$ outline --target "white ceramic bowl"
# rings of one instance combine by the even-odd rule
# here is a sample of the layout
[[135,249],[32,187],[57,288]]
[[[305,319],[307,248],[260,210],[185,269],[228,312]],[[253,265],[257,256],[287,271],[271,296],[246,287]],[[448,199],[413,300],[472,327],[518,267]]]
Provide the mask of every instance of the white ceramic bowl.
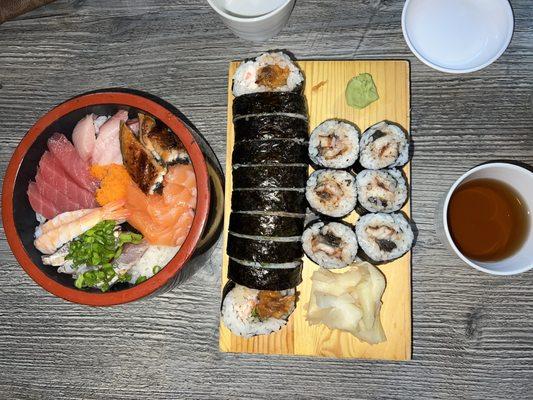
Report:
[[210,6],[217,12],[224,23],[234,34],[241,38],[255,42],[263,42],[273,37],[279,33],[286,24],[294,7],[296,0],[286,0],[281,6],[270,12],[256,17],[249,17],[234,15],[227,12],[222,5],[223,0],[207,0]]
[[440,71],[451,73],[468,73],[484,68],[500,57],[508,46],[512,37],[514,26],[514,20],[512,10],[508,0],[406,0],[402,15],[402,28],[404,37],[411,51],[425,64]]
[[[438,207],[436,225],[437,233],[445,245],[450,249],[466,264],[483,272],[496,275],[512,275],[527,271],[533,268],[533,186],[533,172],[521,167],[507,163],[496,162],[480,165],[470,170],[461,176],[450,188]],[[503,181],[515,189],[525,201],[529,211],[529,234],[520,250],[508,258],[495,262],[482,262],[471,259],[462,254],[455,244],[451,236],[447,222],[448,207],[451,196],[460,185],[474,179],[489,178]]]

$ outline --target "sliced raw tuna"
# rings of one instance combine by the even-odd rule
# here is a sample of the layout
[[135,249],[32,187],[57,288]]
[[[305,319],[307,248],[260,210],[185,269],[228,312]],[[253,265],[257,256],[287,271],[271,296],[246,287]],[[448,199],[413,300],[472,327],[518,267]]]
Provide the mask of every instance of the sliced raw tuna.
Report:
[[72,136],[72,141],[76,149],[83,160],[87,162],[90,162],[93,150],[95,145],[96,139],[96,131],[94,122],[95,118],[96,118],[94,114],[89,114],[83,118],[78,122],[74,128]]
[[38,190],[40,194],[48,200],[56,208],[59,213],[78,210],[84,208],[83,206],[64,194],[60,192],[53,186],[47,182],[42,180],[36,184]]
[[40,193],[35,182],[30,182],[28,188],[27,192],[30,203],[34,211],[44,216],[45,218],[50,219],[54,217],[60,213],[51,202],[45,197]]
[[[61,195],[66,196],[80,206],[77,208],[92,208],[97,207],[97,205],[94,194],[84,189],[79,187],[76,183],[69,179],[67,175],[61,170],[49,168],[47,162],[42,163],[43,159],[41,159],[40,165],[44,165],[44,167],[39,168],[35,180],[41,192],[45,187],[52,188],[51,191],[56,191]],[[50,159],[55,160],[50,154]],[[54,203],[57,207],[57,203],[54,200]],[[45,173],[44,171],[48,171],[50,173]],[[48,197],[53,199],[52,195]]]
[[118,164],[122,164],[123,162],[120,146],[119,134],[121,122],[126,122],[128,118],[128,112],[124,110],[120,110],[103,124],[100,128],[96,141],[92,156],[92,163],[99,165],[106,165],[114,163]]
[[54,133],[48,141],[48,148],[53,155],[59,162],[69,177],[81,187],[90,191],[94,192],[98,186],[98,182],[90,175],[88,163],[82,159],[73,145],[63,134]]

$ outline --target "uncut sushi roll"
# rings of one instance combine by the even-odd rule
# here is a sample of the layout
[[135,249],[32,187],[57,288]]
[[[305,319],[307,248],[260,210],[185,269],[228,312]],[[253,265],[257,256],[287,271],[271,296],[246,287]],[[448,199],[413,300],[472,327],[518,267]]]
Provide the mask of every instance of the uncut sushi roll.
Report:
[[257,265],[257,263],[230,258],[228,266],[228,279],[240,285],[259,290],[284,290],[293,288],[300,284],[302,280],[302,274],[303,262],[299,261],[291,263],[279,264],[264,263]]
[[232,90],[235,97],[247,94],[261,92],[302,92],[303,89],[304,77],[300,69],[287,53],[281,52],[267,52],[262,54],[254,59],[248,60],[240,64],[233,77],[233,85]]
[[300,116],[274,115],[261,115],[257,116],[248,116],[234,121],[235,143],[238,143],[242,141],[257,140],[286,139],[294,139],[303,142],[308,140],[308,133],[309,129],[307,120]]
[[356,179],[359,206],[358,211],[363,212],[383,212],[388,213],[398,211],[405,204],[408,194],[407,184],[402,172],[396,169],[384,169],[382,170],[363,170],[357,174]]
[[288,319],[294,310],[296,305],[296,290],[293,288],[286,290],[278,291],[258,290],[235,284],[234,282],[229,281],[224,288],[221,309],[221,318],[224,324],[233,334],[247,338],[255,336],[268,334],[277,331],[286,325]]
[[411,249],[414,239],[414,234],[409,223],[403,215],[399,213],[388,214],[382,213],[365,214],[357,221],[355,230],[360,249],[360,257],[376,264],[387,262],[398,258]]
[[230,232],[228,235],[227,246],[227,254],[231,257],[243,260],[248,260],[260,263],[288,263],[298,261],[302,258],[303,254],[299,236],[295,237],[266,237],[238,235]]
[[306,184],[308,167],[304,164],[290,164],[286,165],[233,165],[233,189],[246,188],[252,189],[257,188],[303,188]]
[[232,160],[233,164],[284,164],[297,163],[304,164],[308,163],[307,148],[307,143],[297,139],[273,139],[271,140],[254,140],[236,143],[233,150]]
[[330,217],[344,217],[354,210],[357,200],[357,191],[355,181],[355,177],[347,171],[328,169],[314,171],[308,178],[305,193],[309,206],[318,213]]
[[253,236],[277,236],[284,237],[299,236],[303,233],[305,216],[280,215],[268,214],[255,214],[234,212],[230,214],[229,231],[239,234]]
[[359,157],[359,131],[354,125],[338,120],[331,119],[323,122],[314,129],[309,140],[308,150],[311,161],[316,165],[321,167],[341,169],[351,167]]
[[279,212],[295,214],[305,214],[306,206],[306,201],[303,189],[287,189],[283,190],[279,189],[266,189],[262,190],[233,190],[231,204],[233,211],[250,212]]
[[409,157],[409,141],[406,133],[397,125],[384,121],[374,125],[365,131],[361,137],[359,149],[360,153],[359,158],[359,162],[363,168],[370,169],[378,169],[396,167],[405,165],[408,161]]
[[307,119],[307,107],[305,97],[299,93],[285,92],[266,92],[264,93],[256,93],[243,95],[234,99],[233,104],[233,119],[236,120],[249,116],[273,115],[271,114],[279,115],[294,116]]
[[310,259],[323,268],[331,269],[342,268],[351,264],[355,259],[358,249],[357,239],[352,227],[347,224],[339,222],[331,222],[315,221],[308,226],[305,230],[302,237],[303,248],[305,253]]

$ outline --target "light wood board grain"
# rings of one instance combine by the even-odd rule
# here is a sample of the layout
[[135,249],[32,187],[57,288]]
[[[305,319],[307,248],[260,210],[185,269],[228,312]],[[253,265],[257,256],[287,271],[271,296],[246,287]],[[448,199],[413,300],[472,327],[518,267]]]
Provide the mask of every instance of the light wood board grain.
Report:
[[[382,299],[383,303],[381,318],[388,340],[377,345],[370,345],[360,341],[348,333],[330,329],[322,325],[310,326],[306,320],[307,307],[311,289],[311,275],[319,267],[305,257],[304,261],[303,282],[298,286],[299,300],[295,311],[291,316],[286,327],[275,333],[246,339],[233,335],[221,322],[220,333],[220,350],[228,352],[302,355],[347,358],[357,358],[407,360],[411,358],[411,253],[397,260],[379,267],[386,277],[387,286]],[[409,84],[409,65],[407,61],[395,60],[387,61],[367,60],[363,61],[303,61],[299,63],[306,77],[305,95],[307,99],[311,130],[326,119],[333,118],[344,119],[355,123],[361,131],[382,120],[394,121],[408,130],[410,125]],[[361,110],[348,106],[345,99],[345,88],[350,78],[365,72],[372,74],[380,99]],[[232,62],[229,69],[226,174],[225,232],[224,243],[226,243],[231,205],[232,172],[231,162],[234,140],[232,117],[232,107],[231,78],[239,63]],[[226,282],[228,255],[223,253],[222,288]],[[346,220],[356,222],[357,214],[353,212]],[[410,202],[402,210],[410,216]],[[406,175],[410,176],[410,165],[404,168]]]

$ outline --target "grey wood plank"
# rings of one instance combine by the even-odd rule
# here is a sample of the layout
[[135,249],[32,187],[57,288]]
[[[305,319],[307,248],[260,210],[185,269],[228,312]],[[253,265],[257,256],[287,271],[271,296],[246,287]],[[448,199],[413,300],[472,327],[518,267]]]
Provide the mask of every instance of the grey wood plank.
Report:
[[264,44],[252,44],[233,37],[204,0],[121,0],[60,0],[0,26],[0,172],[3,176],[10,157],[19,140],[41,114],[74,95],[99,88],[124,86],[152,92],[180,108],[207,137],[221,161],[225,162],[226,91],[228,62],[272,48],[287,48],[302,59],[400,58],[411,61],[412,131],[415,142],[415,157],[412,164],[413,192],[413,216],[421,233],[413,255],[413,362],[402,363],[230,354],[218,353],[218,319],[221,242],[217,246],[208,265],[187,284],[158,297],[118,307],[98,309],[69,304],[44,292],[24,274],[9,250],[2,228],[0,237],[0,399],[101,399],[169,399],[258,398],[337,399],[369,398],[494,399],[529,398],[533,389],[533,274],[505,277],[486,276],[461,265],[439,242],[434,231],[434,210],[445,189],[466,169],[490,159],[513,159],[533,164],[533,9],[529,0],[514,0],[515,32],[510,47],[497,62],[483,70],[466,75],[447,75],[429,69],[410,54],[401,34],[400,18],[403,2],[398,0],[325,1],[299,0],[287,27],[274,39]]

